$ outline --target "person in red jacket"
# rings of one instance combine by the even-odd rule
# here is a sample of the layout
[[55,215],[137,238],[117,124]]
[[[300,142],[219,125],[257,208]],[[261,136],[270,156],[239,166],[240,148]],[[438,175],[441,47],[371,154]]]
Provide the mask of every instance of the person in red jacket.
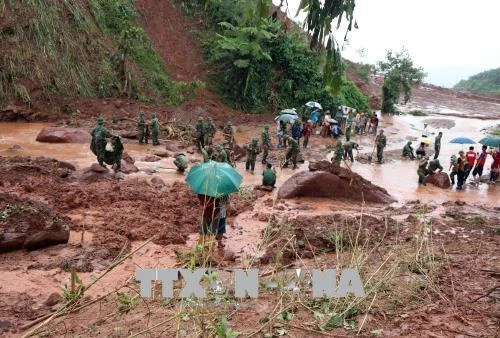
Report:
[[472,145],[467,152],[465,156],[468,163],[467,170],[466,169],[464,180],[467,180],[468,176],[469,176],[470,172],[474,166],[477,157],[477,153],[474,151],[474,147]]
[[312,125],[312,121],[310,120],[308,120],[305,124],[302,131],[303,138],[304,136],[303,147],[304,149],[307,148],[310,136],[312,135],[313,129],[311,123]]
[[484,166],[487,158],[487,146],[483,145],[481,154],[478,156],[475,167],[472,174],[473,174],[474,180],[476,180],[476,175],[478,175],[478,179],[480,179],[482,175]]

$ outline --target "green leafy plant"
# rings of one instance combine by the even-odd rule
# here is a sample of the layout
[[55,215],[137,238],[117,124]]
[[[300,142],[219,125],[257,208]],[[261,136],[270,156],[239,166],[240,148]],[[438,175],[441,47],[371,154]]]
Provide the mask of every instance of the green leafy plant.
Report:
[[239,333],[233,330],[229,327],[229,324],[226,316],[224,314],[221,319],[218,325],[216,326],[215,331],[217,337],[220,338],[235,338],[239,336]]
[[62,287],[63,294],[63,298],[66,304],[67,303],[72,303],[76,301],[82,297],[84,293],[85,289],[85,287],[81,279],[74,270],[75,269],[72,269],[71,274],[71,284],[68,286],[65,282],[64,287]]

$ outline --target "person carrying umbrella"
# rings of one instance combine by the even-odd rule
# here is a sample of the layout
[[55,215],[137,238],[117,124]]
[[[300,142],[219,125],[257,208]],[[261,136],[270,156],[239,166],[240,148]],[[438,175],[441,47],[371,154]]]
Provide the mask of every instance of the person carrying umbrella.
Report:
[[216,238],[220,245],[225,231],[225,223],[226,209],[230,194],[238,191],[242,181],[242,176],[232,167],[226,163],[220,163],[211,161],[206,163],[196,165],[192,167],[186,179],[186,183],[190,186],[193,192],[198,195],[198,198],[203,208],[202,219],[200,227],[200,233],[199,244],[208,244],[210,249]]

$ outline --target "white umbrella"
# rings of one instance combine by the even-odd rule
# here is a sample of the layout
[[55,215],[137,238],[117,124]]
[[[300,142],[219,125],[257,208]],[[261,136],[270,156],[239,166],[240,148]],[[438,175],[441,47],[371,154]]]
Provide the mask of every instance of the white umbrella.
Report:
[[321,109],[321,110],[323,109],[320,103],[312,101],[310,101],[306,103],[305,106],[313,108]]
[[285,109],[281,110],[279,114],[281,115],[282,114],[288,114],[297,115],[297,112],[295,110],[291,109]]

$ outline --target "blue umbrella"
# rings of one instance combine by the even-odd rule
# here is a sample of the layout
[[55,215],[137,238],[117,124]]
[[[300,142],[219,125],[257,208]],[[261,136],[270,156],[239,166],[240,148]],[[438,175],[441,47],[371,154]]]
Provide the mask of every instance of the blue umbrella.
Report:
[[476,142],[471,139],[467,137],[458,137],[451,140],[450,143],[461,144],[475,144]]

